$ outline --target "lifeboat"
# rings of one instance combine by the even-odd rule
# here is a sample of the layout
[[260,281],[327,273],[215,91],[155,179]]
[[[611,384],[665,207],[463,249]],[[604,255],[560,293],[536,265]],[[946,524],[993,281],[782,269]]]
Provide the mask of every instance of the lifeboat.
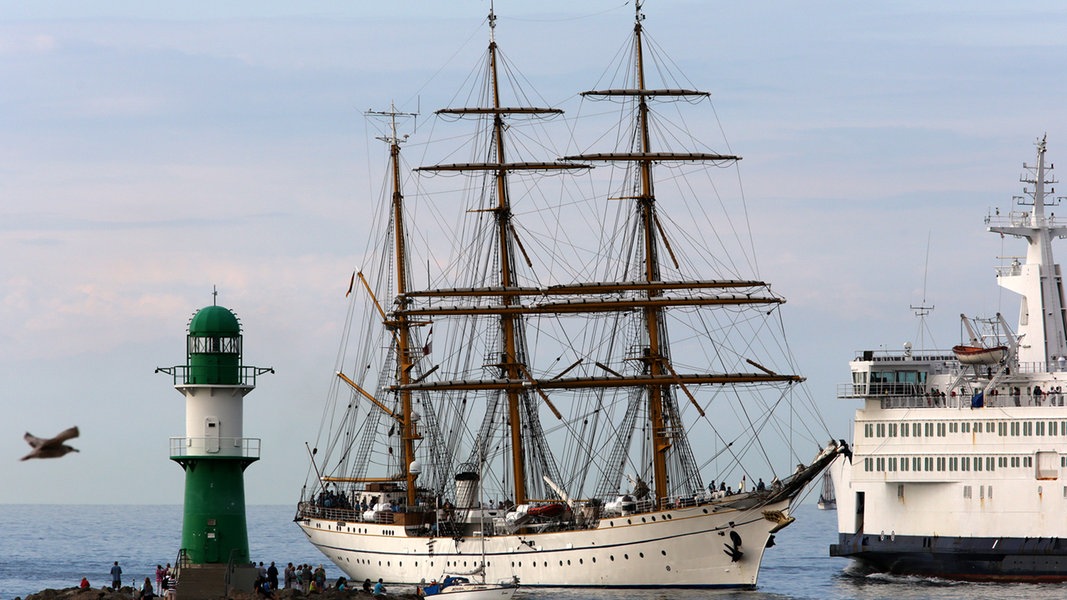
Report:
[[565,508],[564,504],[554,503],[533,506],[528,509],[527,513],[533,517],[550,518],[558,517],[564,512]]
[[1008,350],[1007,346],[998,346],[989,348],[978,346],[956,345],[952,349],[960,363],[968,365],[984,365],[997,364],[1002,361],[1007,354]]

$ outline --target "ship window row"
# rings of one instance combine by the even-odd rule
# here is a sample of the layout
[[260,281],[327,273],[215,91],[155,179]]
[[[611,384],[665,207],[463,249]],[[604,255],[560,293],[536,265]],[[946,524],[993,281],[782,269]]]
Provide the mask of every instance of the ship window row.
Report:
[[[864,468],[866,472],[969,472],[994,471],[999,468],[1032,468],[1034,464],[1034,456],[956,456],[894,457],[864,457]],[[1067,468],[1067,456],[1060,456],[1060,466]]]
[[940,422],[886,423],[864,423],[864,437],[871,438],[921,437],[945,437],[950,434],[961,433],[994,433],[1000,437],[1067,436],[1067,421],[1045,420],[965,422],[956,421]]

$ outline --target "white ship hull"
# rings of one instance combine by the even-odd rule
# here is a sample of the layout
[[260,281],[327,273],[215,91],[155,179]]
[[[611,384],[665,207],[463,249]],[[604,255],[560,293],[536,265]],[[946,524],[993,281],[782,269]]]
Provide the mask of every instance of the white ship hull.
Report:
[[[490,582],[517,577],[523,587],[665,587],[754,588],[757,582],[760,563],[769,539],[788,519],[789,501],[785,500],[744,510],[705,505],[602,519],[595,529],[521,535],[504,535],[485,538],[485,579]],[[380,578],[395,584],[413,584],[440,578],[443,572],[475,568],[481,560],[482,538],[458,539],[407,536],[403,527],[366,523],[342,523],[332,520],[310,518],[298,522],[310,541],[354,581]],[[734,561],[727,550],[739,536],[741,557]]]

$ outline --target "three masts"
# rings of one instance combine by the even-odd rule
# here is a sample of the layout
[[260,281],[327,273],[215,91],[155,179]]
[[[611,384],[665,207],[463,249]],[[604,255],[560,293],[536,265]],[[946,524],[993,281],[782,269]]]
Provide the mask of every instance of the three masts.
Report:
[[[670,244],[657,205],[653,169],[658,163],[731,163],[739,157],[715,152],[673,152],[654,148],[651,103],[658,99],[701,98],[708,94],[686,89],[651,89],[645,82],[642,16],[639,2],[634,32],[632,85],[583,93],[586,98],[620,99],[631,111],[632,146],[622,151],[574,154],[550,161],[513,159],[511,136],[523,120],[557,117],[558,109],[506,105],[501,96],[502,72],[492,12],[483,101],[479,107],[442,109],[438,116],[477,120],[484,137],[472,154],[482,160],[443,162],[415,169],[426,174],[458,173],[484,184],[468,209],[470,239],[443,271],[468,269],[457,285],[415,289],[409,243],[395,111],[388,113],[391,186],[387,256],[373,285],[359,273],[386,333],[387,358],[376,370],[383,378],[368,386],[365,371],[339,377],[371,405],[362,424],[355,424],[359,403],[349,402],[344,433],[334,436],[336,464],[317,471],[296,518],[313,542],[352,577],[362,579],[363,566],[385,568],[390,581],[413,582],[442,570],[467,565],[469,538],[481,540],[483,570],[541,585],[662,585],[724,587],[753,586],[769,536],[793,520],[787,515],[793,499],[839,450],[831,445],[811,465],[787,472],[768,489],[728,496],[706,489],[686,421],[711,422],[706,411],[714,397],[700,395],[700,389],[759,386],[776,388],[777,401],[765,403],[761,425],[800,377],[772,369],[745,352],[726,353],[725,340],[702,339],[730,328],[729,322],[697,320],[688,348],[717,357],[697,371],[693,354],[681,365],[673,360],[669,331],[674,315],[728,309],[766,316],[784,301],[758,279],[704,279],[685,276],[689,259]],[[627,201],[620,256],[610,248],[598,255],[608,277],[550,283],[532,272],[536,259],[519,234],[512,178],[586,169],[601,162],[622,165],[631,178],[614,200]],[[386,474],[372,477],[374,440],[381,440],[382,418],[388,423]],[[539,367],[545,338],[564,342],[552,365],[571,353],[568,367]],[[609,564],[634,552],[647,564],[623,574]],[[550,440],[541,411],[572,440],[567,448]],[[428,359],[441,337],[461,339],[431,366]],[[730,465],[737,456],[734,431],[719,452]],[[503,484],[499,504],[485,501],[489,481]],[[480,413],[468,406],[477,400],[485,409],[479,425],[468,421]],[[557,215],[553,229],[572,225]],[[469,446],[460,446],[466,428]],[[698,348],[717,344],[714,353]]]

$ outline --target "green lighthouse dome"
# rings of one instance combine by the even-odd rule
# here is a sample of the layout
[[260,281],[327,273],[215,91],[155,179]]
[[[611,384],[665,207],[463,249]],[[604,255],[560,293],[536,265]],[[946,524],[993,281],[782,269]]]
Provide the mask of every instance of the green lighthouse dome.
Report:
[[200,309],[192,318],[189,325],[189,336],[235,336],[240,334],[240,324],[235,314],[227,308],[216,305],[212,305]]
[[241,384],[240,371],[242,344],[241,327],[236,315],[227,308],[215,304],[200,309],[190,321],[187,342],[188,358],[186,376],[186,384],[229,385]]

